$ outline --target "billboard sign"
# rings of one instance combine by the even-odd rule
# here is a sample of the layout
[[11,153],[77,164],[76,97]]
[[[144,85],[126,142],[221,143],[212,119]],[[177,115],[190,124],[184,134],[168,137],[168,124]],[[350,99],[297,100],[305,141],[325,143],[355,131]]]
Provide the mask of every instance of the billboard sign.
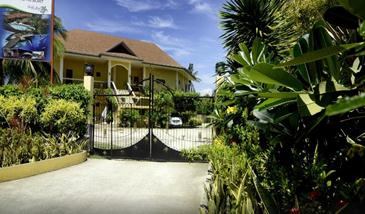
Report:
[[51,28],[52,6],[52,0],[0,0],[0,58],[19,59],[27,59],[39,61],[45,61],[49,62],[51,57]]

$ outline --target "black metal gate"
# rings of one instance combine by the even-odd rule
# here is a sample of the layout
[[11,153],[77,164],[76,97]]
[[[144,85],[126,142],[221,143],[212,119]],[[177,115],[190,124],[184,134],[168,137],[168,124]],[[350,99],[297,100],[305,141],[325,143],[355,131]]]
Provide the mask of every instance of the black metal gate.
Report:
[[[151,76],[146,80],[146,90],[133,90],[128,92],[128,94],[118,94],[118,91],[114,91],[114,95],[110,94],[94,94],[94,109],[92,135],[90,138],[91,147],[94,153],[114,158],[145,159],[167,161],[183,161],[184,159],[181,155],[181,151],[212,143],[214,134],[209,115],[212,111],[214,102],[213,98],[208,96],[204,97],[198,96],[178,96],[163,83]],[[159,89],[155,87],[155,82]]]

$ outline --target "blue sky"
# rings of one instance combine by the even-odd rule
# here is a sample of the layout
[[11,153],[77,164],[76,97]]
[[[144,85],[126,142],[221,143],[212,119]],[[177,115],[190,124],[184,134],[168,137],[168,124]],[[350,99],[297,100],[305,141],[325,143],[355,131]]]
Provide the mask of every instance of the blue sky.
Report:
[[219,38],[222,32],[219,28],[219,22],[218,13],[225,1],[223,0],[86,0],[56,0],[55,7],[56,15],[61,18],[66,29],[82,29],[95,31],[124,37],[152,42],[156,44],[168,53],[183,66],[187,68],[189,63],[193,63],[194,67],[202,81],[195,84],[196,90],[204,94],[214,89],[214,79],[215,63],[223,60],[225,54]]

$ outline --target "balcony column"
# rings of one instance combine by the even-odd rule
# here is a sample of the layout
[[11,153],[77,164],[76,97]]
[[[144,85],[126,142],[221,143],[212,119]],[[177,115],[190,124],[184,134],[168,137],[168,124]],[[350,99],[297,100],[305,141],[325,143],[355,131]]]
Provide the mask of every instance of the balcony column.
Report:
[[131,63],[129,63],[128,70],[128,84],[131,85],[131,71],[132,73],[131,68]]
[[[143,75],[142,80],[145,80],[146,78],[146,68],[147,67],[143,66]],[[146,81],[143,81],[143,87],[147,86],[146,85]]]
[[111,62],[112,61],[108,60],[108,72],[107,76],[108,74],[107,84],[108,88],[111,88]]
[[63,72],[64,68],[64,58],[62,55],[60,58],[59,76],[61,84],[63,83],[63,78],[64,70]]
[[179,88],[179,73],[180,72],[176,71],[176,90],[180,89]]

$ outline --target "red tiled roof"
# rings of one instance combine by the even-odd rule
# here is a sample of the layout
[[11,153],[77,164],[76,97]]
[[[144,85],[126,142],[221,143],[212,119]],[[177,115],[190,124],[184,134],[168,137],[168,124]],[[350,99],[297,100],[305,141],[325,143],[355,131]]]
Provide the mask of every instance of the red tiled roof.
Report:
[[[107,55],[108,56],[118,57],[143,61],[143,62],[158,65],[175,67],[180,68],[184,68],[165,52],[156,45],[152,43],[129,39],[99,33],[81,30],[72,30],[68,32],[66,41],[65,42],[65,46],[66,52],[95,56]],[[119,45],[123,44],[133,53],[128,53],[110,52],[110,50]]]

